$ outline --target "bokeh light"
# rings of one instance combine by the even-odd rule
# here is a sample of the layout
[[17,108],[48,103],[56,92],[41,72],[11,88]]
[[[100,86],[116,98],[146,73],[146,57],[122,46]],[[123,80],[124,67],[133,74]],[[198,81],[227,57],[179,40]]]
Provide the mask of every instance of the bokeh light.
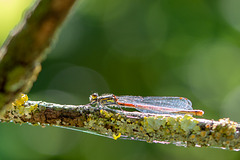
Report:
[[9,33],[17,24],[21,19],[23,15],[23,11],[32,4],[34,0],[26,0],[22,1],[14,0],[0,0],[0,18],[1,22],[0,29],[0,46],[1,46],[7,37]]

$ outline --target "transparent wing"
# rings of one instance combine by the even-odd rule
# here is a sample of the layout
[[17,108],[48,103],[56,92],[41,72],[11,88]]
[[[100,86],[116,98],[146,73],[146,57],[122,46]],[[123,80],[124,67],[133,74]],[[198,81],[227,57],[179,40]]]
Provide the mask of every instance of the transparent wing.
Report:
[[172,108],[176,109],[193,110],[191,101],[186,98],[182,97],[150,97],[132,96],[117,96],[118,100],[118,102],[126,103],[130,103],[136,105],[150,105],[160,107]]

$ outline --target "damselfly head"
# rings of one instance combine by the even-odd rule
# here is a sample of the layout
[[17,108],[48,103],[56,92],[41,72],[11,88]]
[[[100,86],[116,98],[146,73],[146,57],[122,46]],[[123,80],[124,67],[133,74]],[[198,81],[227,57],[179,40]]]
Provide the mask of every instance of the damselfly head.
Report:
[[89,100],[91,104],[95,104],[97,102],[98,94],[99,93],[92,93],[94,94],[90,95]]

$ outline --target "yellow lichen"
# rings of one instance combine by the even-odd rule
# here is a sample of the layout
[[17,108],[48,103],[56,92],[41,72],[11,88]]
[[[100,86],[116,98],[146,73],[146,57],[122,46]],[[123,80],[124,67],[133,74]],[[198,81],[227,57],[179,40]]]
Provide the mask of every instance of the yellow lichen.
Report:
[[105,115],[105,118],[111,118],[113,115],[114,114],[101,109],[100,111],[100,115],[101,113],[104,117]]
[[234,135],[230,135],[232,136],[227,136],[227,139],[231,139],[230,140],[234,139]]
[[170,132],[169,128],[168,130],[167,128],[165,131],[166,134],[169,134]]
[[205,137],[207,133],[206,131],[201,131],[200,133],[201,137]]
[[221,136],[221,133],[217,132],[216,134],[215,132],[215,138],[218,140],[220,140]]
[[197,137],[193,134],[188,138],[193,139]]
[[114,132],[113,135],[114,140],[118,140],[116,139],[120,138],[121,134],[120,132],[117,136]]
[[25,94],[21,94],[21,95],[17,100],[16,98],[15,102],[13,102],[14,107],[15,106],[19,106],[23,105],[27,100],[28,102],[28,96]]
[[17,99],[12,104],[14,108],[11,113],[15,114],[13,115],[21,116],[26,115],[26,118],[30,118],[30,113],[37,109],[38,105],[37,104],[28,106],[23,105],[28,101],[28,96],[25,94],[21,94],[21,96]]
[[113,118],[110,119],[112,120],[110,121],[115,122],[115,119]]

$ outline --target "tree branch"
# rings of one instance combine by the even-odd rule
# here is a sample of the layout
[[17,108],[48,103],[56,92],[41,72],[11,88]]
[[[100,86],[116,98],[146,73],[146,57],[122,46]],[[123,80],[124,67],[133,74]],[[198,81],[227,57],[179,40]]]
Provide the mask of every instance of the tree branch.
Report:
[[33,83],[36,79],[41,69],[41,62],[46,55],[44,51],[49,47],[50,43],[53,38],[55,33],[64,20],[68,14],[75,1],[76,0],[38,0],[25,16],[23,20],[15,29],[10,35],[3,46],[0,51],[0,111],[3,111],[7,106],[13,102],[18,95],[22,92],[28,92],[31,88]]
[[116,139],[120,138],[133,140],[146,141],[150,143],[162,143],[167,144],[172,143],[183,146],[208,147],[215,147],[225,149],[236,150],[237,152],[240,148],[240,140],[239,135],[240,125],[228,119],[221,119],[218,121],[194,118],[189,115],[169,115],[149,114],[138,112],[130,112],[105,108],[93,107],[89,105],[63,105],[38,101],[27,101],[28,99],[26,95],[22,95],[20,99],[18,99],[14,102],[11,110],[7,111],[1,119],[2,122],[7,122],[11,121],[17,123],[30,123],[33,125],[52,125],[67,128],[72,127],[71,129],[87,132],[89,132]]

